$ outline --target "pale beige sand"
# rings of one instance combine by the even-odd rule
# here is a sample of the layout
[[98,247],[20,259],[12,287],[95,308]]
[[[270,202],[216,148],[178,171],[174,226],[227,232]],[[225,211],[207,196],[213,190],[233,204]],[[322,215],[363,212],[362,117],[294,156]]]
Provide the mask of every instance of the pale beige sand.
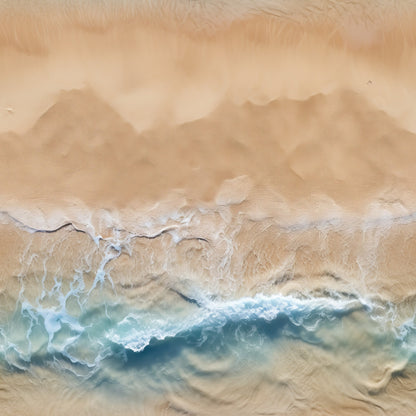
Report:
[[[213,202],[224,181],[247,175],[230,197],[220,196],[217,202],[238,202],[252,194],[257,201],[287,202],[291,210],[312,198],[327,199],[344,209],[363,211],[374,201],[395,205],[404,212],[413,208],[413,144],[416,125],[413,115],[414,63],[413,33],[411,22],[406,27],[404,18],[395,24],[367,23],[373,36],[370,43],[357,44],[344,33],[343,26],[292,26],[281,19],[257,18],[205,33],[156,26],[140,20],[90,31],[65,26],[65,31],[40,20],[49,36],[29,30],[31,26],[19,20],[3,25],[5,45],[1,48],[1,158],[2,195],[5,205],[14,199],[17,206],[70,207],[75,199],[93,209],[136,207],[144,201],[159,201],[172,192],[196,201]],[[25,48],[17,43],[27,29],[30,42]]]
[[[232,18],[233,4],[225,3],[221,20],[217,7],[195,8],[184,21],[168,7],[164,13],[131,10],[103,8],[101,14],[72,4],[65,10],[45,7],[40,14],[37,1],[24,11],[16,7],[0,8],[0,263],[2,311],[12,306],[21,286],[19,276],[26,276],[27,291],[37,298],[40,279],[46,268],[51,285],[55,275],[65,276],[81,265],[91,268],[90,281],[103,259],[97,244],[100,236],[125,247],[125,252],[107,264],[118,290],[133,302],[153,294],[154,300],[172,296],[172,289],[186,293],[196,286],[214,295],[247,296],[260,292],[281,293],[336,290],[395,301],[404,309],[414,304],[416,253],[414,238],[416,214],[416,50],[415,15],[410,3],[372,2],[365,4],[318,2],[258,10],[251,16],[244,8]],[[211,392],[212,386],[190,385],[190,393],[137,409],[119,403],[110,409],[88,394],[66,390],[59,382],[38,388],[20,373],[0,381],[0,402],[9,414],[56,414],[58,402],[60,414],[107,412],[114,414],[177,414],[181,408],[193,414],[307,414],[366,414],[411,415],[415,407],[413,368],[374,365],[373,376],[362,381],[359,369],[345,367],[340,379],[324,350],[318,354],[310,347],[300,346],[275,359],[275,372],[281,379],[252,380],[259,385],[253,394],[240,379]],[[42,393],[49,408],[37,409]],[[335,384],[322,390],[329,377]],[[278,390],[279,401],[269,399]],[[41,375],[51,381],[52,374]]]

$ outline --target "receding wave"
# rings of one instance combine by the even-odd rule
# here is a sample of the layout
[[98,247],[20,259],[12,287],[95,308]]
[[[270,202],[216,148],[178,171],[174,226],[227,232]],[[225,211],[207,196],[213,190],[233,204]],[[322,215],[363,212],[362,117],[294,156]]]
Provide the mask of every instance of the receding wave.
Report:
[[217,415],[415,415],[416,366],[416,203],[415,32],[415,5],[409,1],[330,1],[232,0],[20,1],[5,0],[0,3],[0,409],[1,415]]
[[[198,411],[207,414],[217,409],[234,409],[245,396],[254,394],[253,385],[262,385],[262,393],[250,404],[274,412],[276,408],[288,410],[289,402],[301,413],[298,390],[309,379],[319,384],[334,374],[348,386],[348,392],[337,389],[331,393],[336,406],[368,394],[374,398],[366,407],[385,406],[385,389],[413,373],[416,357],[416,340],[415,301],[412,296],[398,300],[384,298],[358,284],[360,280],[344,274],[347,269],[321,272],[321,278],[273,273],[272,281],[265,275],[244,276],[249,269],[241,270],[241,275],[222,277],[214,285],[215,274],[205,281],[202,262],[192,270],[179,269],[169,263],[184,242],[202,246],[203,256],[210,256],[211,267],[218,260],[219,271],[226,263],[209,251],[209,235],[202,240],[177,238],[187,230],[171,227],[165,232],[136,237],[113,229],[113,237],[96,237],[67,225],[49,230],[35,230],[5,217],[3,230],[15,233],[24,250],[10,254],[10,261],[16,260],[17,269],[3,278],[7,288],[3,290],[0,320],[0,357],[3,383],[8,384],[17,377],[25,375],[27,382],[37,384],[43,378],[54,380],[64,392],[81,384],[83,389],[101,400],[104,413],[108,398],[116,402],[119,409],[128,404],[157,413],[160,406],[174,413],[180,409],[184,412]],[[313,229],[322,237],[323,227],[337,227],[336,220],[308,227],[290,226],[285,232],[299,242]],[[303,393],[307,406],[312,406],[318,390],[312,383]],[[271,390],[284,402],[278,406],[275,401],[261,394]],[[311,278],[315,279],[316,287],[301,285]],[[351,231],[351,225],[338,229],[337,233]],[[383,222],[373,221],[371,227],[381,227]],[[286,385],[288,377],[292,379],[289,391]],[[388,232],[377,241],[390,238]],[[242,381],[248,377],[253,381],[247,384]],[[132,270],[125,261],[135,263]],[[327,386],[322,386],[323,391],[333,391]],[[239,238],[234,232],[234,246]],[[412,222],[404,221],[404,226],[411,226]],[[221,393],[217,390],[220,382],[223,388]],[[296,270],[296,262],[289,269]],[[298,279],[302,284],[293,286]]]

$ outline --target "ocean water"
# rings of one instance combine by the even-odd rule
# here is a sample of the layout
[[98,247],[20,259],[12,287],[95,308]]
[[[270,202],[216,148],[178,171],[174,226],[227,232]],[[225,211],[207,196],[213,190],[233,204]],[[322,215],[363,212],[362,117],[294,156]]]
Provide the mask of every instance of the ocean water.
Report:
[[[396,302],[368,290],[361,293],[350,283],[342,289],[321,284],[318,289],[306,286],[284,292],[272,284],[260,287],[241,287],[241,278],[222,276],[217,285],[191,274],[171,274],[175,268],[167,261],[160,272],[141,274],[142,269],[155,266],[156,251],[168,260],[178,248],[182,231],[177,229],[154,238],[165,238],[167,242],[161,254],[158,246],[149,247],[154,237],[136,247],[131,236],[95,237],[68,226],[47,233],[5,221],[3,235],[8,231],[18,235],[23,252],[12,251],[20,270],[14,275],[4,277],[0,318],[1,385],[17,385],[20,397],[35,396],[49,389],[49,382],[59,385],[60,393],[49,393],[49,405],[61,403],[62,408],[51,407],[50,412],[72,413],[74,407],[82,414],[92,414],[96,411],[141,414],[183,413],[210,414],[221,411],[235,414],[237,408],[243,414],[299,414],[303,412],[329,414],[336,409],[350,409],[366,396],[365,412],[376,412],[383,403],[385,391],[395,380],[412,377],[416,358],[416,319],[414,298],[410,297]],[[16,407],[29,414],[34,411],[15,403],[6,386],[2,391],[2,407],[11,415]],[[124,256],[135,265],[131,269],[118,262]],[[398,411],[410,413],[414,405],[411,401]],[[23,377],[25,383],[15,381],[15,377]],[[128,280],[119,277],[128,273]],[[255,276],[250,281],[262,279]]]
[[411,416],[416,414],[416,121],[414,114],[416,59],[416,5],[410,1],[161,0],[85,1],[3,0],[0,4],[0,416],[168,415]]

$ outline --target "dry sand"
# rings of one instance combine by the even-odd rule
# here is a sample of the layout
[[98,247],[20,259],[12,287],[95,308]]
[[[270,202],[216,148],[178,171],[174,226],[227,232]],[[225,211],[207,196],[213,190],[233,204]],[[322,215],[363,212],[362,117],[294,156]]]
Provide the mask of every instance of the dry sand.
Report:
[[[328,1],[215,3],[157,2],[152,5],[105,2],[100,9],[74,0],[61,7],[32,0],[0,4],[0,248],[2,312],[12,307],[22,285],[18,278],[25,275],[28,293],[38,297],[39,276],[65,275],[83,264],[93,272],[104,262],[100,245],[121,244],[123,254],[105,258],[116,286],[133,302],[150,294],[162,298],[170,293],[167,287],[187,293],[195,285],[210,293],[233,297],[248,296],[260,292],[287,294],[307,290],[318,294],[334,291],[381,297],[408,312],[414,308],[416,247],[413,235],[416,217],[416,56],[415,7],[411,2],[371,1],[366,4]],[[416,408],[412,370],[386,362],[367,380],[347,364],[339,379],[324,350],[316,354],[310,346],[285,347],[285,361],[275,356],[275,371],[287,375],[280,380],[253,379],[256,389],[236,380],[222,389],[192,385],[192,393],[173,396],[152,406],[132,409],[127,403],[111,408],[112,414],[176,414],[181,408],[195,415],[222,411],[231,414],[370,414],[411,415]],[[44,387],[32,391],[24,375],[15,374],[8,388],[10,374],[0,380],[0,406],[9,414],[37,414],[31,403],[38,394],[55,397],[67,404],[56,413],[57,400],[50,402],[49,414],[72,414],[83,393]],[[90,397],[83,414],[111,410]],[[328,390],[320,387],[329,377],[336,384]],[[269,398],[280,391],[277,401]]]

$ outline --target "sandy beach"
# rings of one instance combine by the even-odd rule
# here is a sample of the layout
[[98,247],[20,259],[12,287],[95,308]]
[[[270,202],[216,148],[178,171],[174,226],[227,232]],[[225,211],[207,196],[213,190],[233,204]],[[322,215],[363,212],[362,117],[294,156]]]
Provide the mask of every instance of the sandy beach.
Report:
[[24,0],[0,4],[0,408],[3,415],[89,415],[93,414],[134,415],[256,415],[413,415],[416,410],[414,393],[416,350],[416,247],[413,230],[416,226],[416,77],[416,7],[409,1],[334,2],[330,1],[196,1],[48,2]]

